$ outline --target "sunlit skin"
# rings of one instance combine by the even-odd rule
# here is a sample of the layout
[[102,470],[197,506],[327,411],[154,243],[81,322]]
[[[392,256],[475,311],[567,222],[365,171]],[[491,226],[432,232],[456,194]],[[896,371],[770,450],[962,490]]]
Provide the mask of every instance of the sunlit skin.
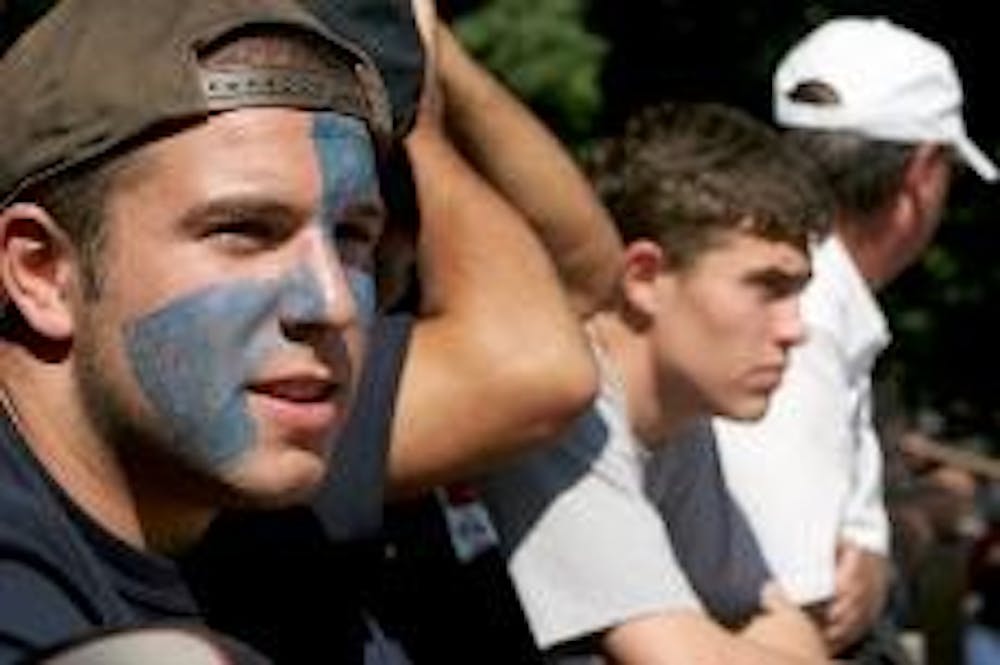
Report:
[[799,313],[798,297],[811,272],[806,252],[792,243],[771,241],[743,230],[722,231],[717,243],[680,268],[664,270],[658,281],[658,304],[652,332],[658,362],[658,392],[672,409],[687,417],[713,413],[744,420],[761,418],[784,372],[790,349],[805,339],[805,329]]
[[100,427],[115,444],[153,446],[256,503],[284,503],[314,488],[323,477],[329,452],[350,408],[367,331],[374,314],[373,252],[384,223],[384,207],[379,193],[372,144],[361,121],[330,113],[316,114],[286,109],[246,109],[215,115],[207,122],[143,148],[139,167],[111,197],[106,219],[108,232],[100,262],[100,291],[82,305],[76,336],[79,390]]

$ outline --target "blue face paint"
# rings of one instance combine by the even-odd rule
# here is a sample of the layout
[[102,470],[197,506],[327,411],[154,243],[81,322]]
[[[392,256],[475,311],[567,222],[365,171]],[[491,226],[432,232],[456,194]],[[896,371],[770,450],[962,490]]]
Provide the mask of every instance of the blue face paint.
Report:
[[317,280],[309,271],[300,269],[280,279],[267,281],[240,281],[214,286],[183,297],[125,327],[125,339],[130,360],[143,391],[168,428],[172,442],[186,459],[200,468],[219,469],[237,459],[255,444],[256,428],[248,409],[245,388],[266,359],[290,344],[282,330],[282,323],[317,321],[325,314],[324,296]]
[[360,322],[365,329],[370,328],[374,320],[377,304],[376,286],[375,281],[371,273],[355,268],[345,268],[348,284],[355,301]]
[[[124,332],[129,358],[142,390],[167,427],[171,441],[188,461],[202,468],[221,469],[237,460],[256,444],[257,428],[247,403],[246,388],[266,360],[291,344],[282,325],[325,321],[335,294],[325,294],[313,269],[304,263],[280,279],[264,281],[236,281],[215,285],[183,297],[127,325]],[[316,114],[312,136],[322,176],[322,205],[315,222],[323,227],[323,236],[340,258],[361,325],[369,326],[375,317],[376,286],[370,269],[367,244],[361,260],[350,253],[358,239],[349,236],[339,240],[337,228],[356,209],[382,205],[372,144],[363,122],[333,113]]]
[[[372,143],[364,124],[357,119],[333,113],[319,113],[314,117],[313,138],[322,174],[323,189],[322,198],[323,204],[319,219],[323,225],[328,242],[344,257],[337,239],[337,225],[343,221],[351,208],[365,203],[382,205]],[[373,322],[376,306],[376,287],[369,266],[357,266],[345,262],[344,269],[362,324],[367,327]]]

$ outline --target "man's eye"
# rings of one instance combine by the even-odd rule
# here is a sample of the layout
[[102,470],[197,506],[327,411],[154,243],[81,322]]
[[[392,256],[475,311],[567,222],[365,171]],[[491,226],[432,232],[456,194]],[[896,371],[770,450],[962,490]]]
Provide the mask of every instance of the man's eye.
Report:
[[259,247],[264,247],[274,243],[280,238],[279,230],[273,225],[262,220],[250,219],[241,219],[217,223],[208,229],[207,236],[215,242],[222,243],[228,248],[249,250]]
[[346,221],[338,224],[335,230],[335,237],[338,251],[342,259],[346,263],[369,269],[374,264],[374,255],[378,237],[368,224],[356,223]]
[[338,244],[353,243],[351,244],[373,245],[375,241],[373,233],[364,225],[345,222],[337,225],[336,230],[336,237]]
[[766,300],[779,300],[796,295],[802,290],[805,284],[805,279],[786,275],[765,274],[756,276],[752,281],[755,285],[762,298]]

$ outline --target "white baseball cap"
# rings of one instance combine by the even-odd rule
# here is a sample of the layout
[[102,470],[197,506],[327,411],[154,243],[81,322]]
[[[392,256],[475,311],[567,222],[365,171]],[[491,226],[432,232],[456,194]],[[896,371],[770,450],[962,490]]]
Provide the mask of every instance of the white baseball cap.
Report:
[[[997,181],[999,171],[992,160],[977,147],[967,135],[961,111],[963,98],[961,84],[951,57],[941,46],[884,18],[843,17],[831,20],[816,28],[789,51],[776,69],[773,84],[775,122],[781,126],[811,129],[852,131],[873,139],[908,143],[933,142],[951,145],[968,165],[986,181]],[[816,103],[794,99],[792,93],[800,86],[809,83],[823,84],[837,94],[836,103]]]

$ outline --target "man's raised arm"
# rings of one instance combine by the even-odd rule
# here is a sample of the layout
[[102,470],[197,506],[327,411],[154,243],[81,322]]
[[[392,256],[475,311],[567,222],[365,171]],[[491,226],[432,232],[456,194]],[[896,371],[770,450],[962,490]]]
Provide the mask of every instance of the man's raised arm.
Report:
[[[416,324],[402,377],[393,426],[389,468],[390,494],[411,494],[444,482],[474,474],[554,435],[590,402],[596,389],[596,373],[587,343],[547,252],[522,214],[473,169],[443,133],[434,75],[427,79],[424,103],[415,130],[406,141],[416,180],[421,219],[418,259],[424,305]],[[417,2],[418,15],[426,25],[426,9]],[[431,47],[428,62],[432,69],[436,60]]]
[[440,78],[444,93],[445,119],[449,134],[475,168],[525,217],[545,246],[553,260],[577,312],[586,315],[611,296],[620,269],[621,243],[612,219],[570,154],[536,116],[482,66],[473,60],[445,26],[441,24],[438,31]]

